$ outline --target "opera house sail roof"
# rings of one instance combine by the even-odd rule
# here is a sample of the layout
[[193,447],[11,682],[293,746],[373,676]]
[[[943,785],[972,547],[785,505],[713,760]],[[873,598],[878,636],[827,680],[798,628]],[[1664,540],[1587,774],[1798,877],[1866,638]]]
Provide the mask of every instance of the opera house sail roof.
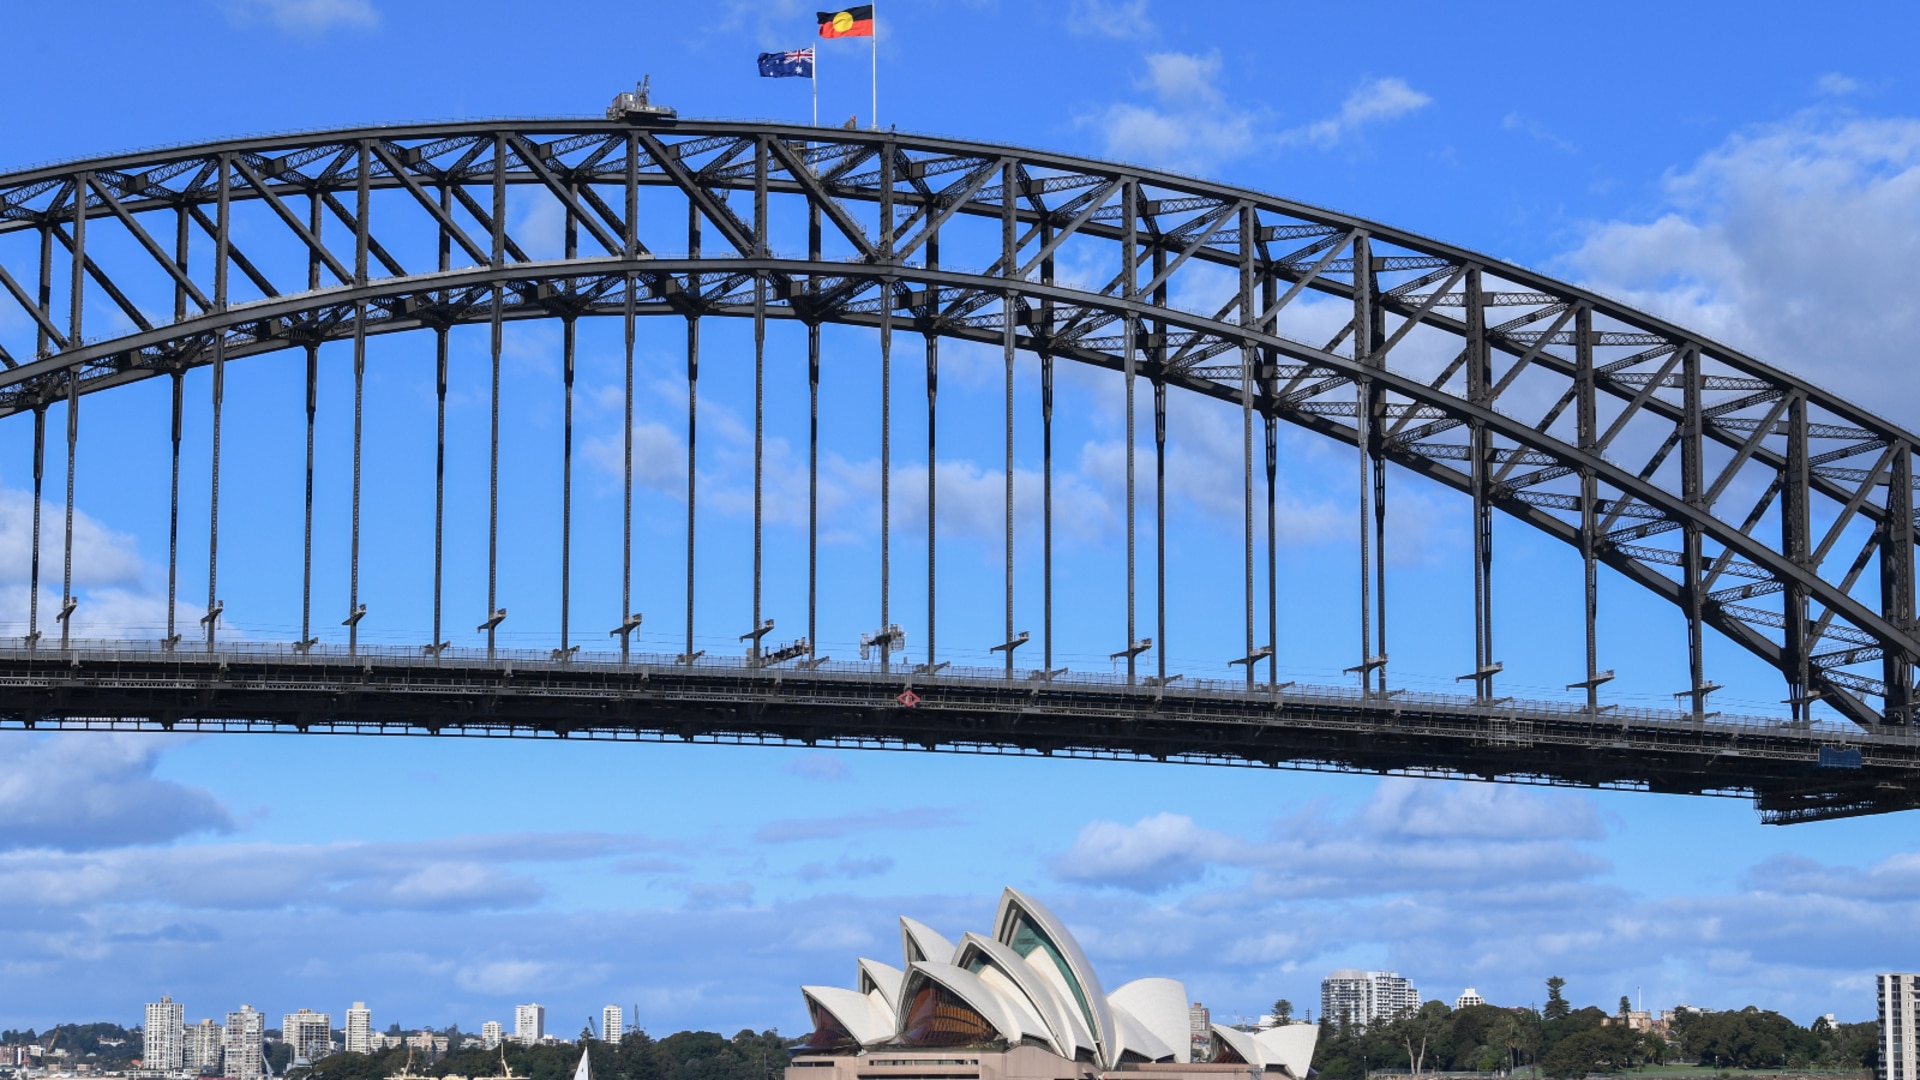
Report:
[[[1252,1033],[1215,1025],[1198,1040],[1190,1025],[1189,998],[1183,983],[1169,978],[1136,979],[1108,993],[1073,935],[1044,905],[1010,887],[1001,896],[991,936],[968,932],[956,943],[914,919],[901,917],[902,968],[871,958],[857,959],[855,987],[802,986],[814,1030],[797,1049],[788,1080],[871,1080],[890,1076],[927,1080],[929,1067],[938,1067],[940,1080],[1081,1080],[1116,1071],[1176,1080],[1183,1076],[1266,1073],[1296,1080],[1307,1077],[1318,1027],[1294,1023]],[[834,1067],[833,1077],[810,1070]]]

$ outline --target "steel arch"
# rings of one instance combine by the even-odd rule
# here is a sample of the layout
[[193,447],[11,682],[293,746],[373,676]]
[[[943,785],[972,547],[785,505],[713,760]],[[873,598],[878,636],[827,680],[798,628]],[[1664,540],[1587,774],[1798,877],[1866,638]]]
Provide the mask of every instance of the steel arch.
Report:
[[[1782,671],[1798,714],[1817,696],[1865,727],[1908,723],[1913,691],[1913,434],[1804,381],[1667,322],[1533,272],[1373,222],[1187,177],[1027,150],[934,138],[762,124],[537,120],[375,128],[236,141],[78,162],[0,177],[0,232],[40,241],[24,285],[0,254],[0,285],[32,334],[0,340],[0,413],[43,412],[66,397],[244,355],[380,333],[504,319],[624,314],[626,283],[636,282],[635,313],[849,323],[962,338],[1098,365],[1226,400],[1362,448],[1378,492],[1389,460],[1471,495],[1476,505],[1476,689],[1493,698],[1489,511],[1495,508],[1580,548],[1590,568],[1603,563],[1681,607],[1689,627],[1694,712],[1706,708],[1702,632],[1709,625]],[[533,187],[563,204],[570,231],[602,250],[542,264],[520,250],[499,211],[511,186]],[[298,291],[243,255],[229,225],[235,205],[250,204],[303,254],[308,287]],[[693,235],[711,229],[728,250],[668,256],[672,242],[642,233],[636,203],[657,190],[686,203]],[[999,260],[973,271],[933,266],[928,243],[970,221],[1000,224]],[[1051,258],[1069,243],[1091,243],[1118,272],[1100,289],[1053,281]],[[1307,293],[1352,306],[1344,328],[1323,344],[1282,332]],[[1210,313],[1183,311],[1167,300],[1207,265],[1235,271],[1239,288]],[[805,204],[812,233],[806,258],[778,257],[771,201]],[[173,319],[150,316],[120,282],[159,272],[174,293]],[[433,272],[407,272],[395,234],[432,232],[443,252]],[[1384,662],[1384,625],[1372,626],[1360,660],[1363,679]],[[212,269],[186,259],[193,230],[217,247]],[[1389,364],[1426,340],[1445,344],[1418,364]],[[124,234],[117,250],[88,247],[88,228]],[[89,338],[104,310],[134,330]],[[178,243],[170,253],[149,226],[170,217]],[[67,280],[65,319],[54,303],[57,272]],[[752,195],[750,222],[728,200]],[[1589,660],[1589,694],[1603,676]]]

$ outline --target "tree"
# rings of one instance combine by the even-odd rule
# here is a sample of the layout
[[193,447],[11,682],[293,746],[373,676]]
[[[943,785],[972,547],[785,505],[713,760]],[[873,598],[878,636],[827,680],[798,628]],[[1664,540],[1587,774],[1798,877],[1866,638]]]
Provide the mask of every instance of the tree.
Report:
[[1293,1005],[1289,999],[1279,997],[1272,1006],[1272,1013],[1277,1024],[1287,1024],[1292,1022]]
[[1544,1019],[1550,1021],[1565,1019],[1572,1011],[1562,992],[1567,980],[1558,976],[1552,976],[1547,979],[1548,999],[1542,1014]]
[[1623,1019],[1629,1016],[1632,1010],[1629,996],[1623,994],[1619,999],[1618,1014]]

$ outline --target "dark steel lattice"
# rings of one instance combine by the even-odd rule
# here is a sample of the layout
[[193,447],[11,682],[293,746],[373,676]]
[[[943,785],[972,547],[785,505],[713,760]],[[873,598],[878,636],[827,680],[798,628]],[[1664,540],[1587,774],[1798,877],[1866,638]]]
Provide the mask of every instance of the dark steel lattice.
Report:
[[[1468,495],[1475,506],[1475,715],[1502,724],[1492,621],[1492,511],[1498,510],[1578,548],[1586,565],[1587,710],[1565,719],[1572,743],[1489,741],[1485,731],[1414,761],[1291,744],[1274,755],[1231,750],[1240,759],[1753,793],[1782,820],[1904,807],[1914,802],[1914,436],[1857,406],[1674,325],[1534,273],[1407,233],[1244,190],[1095,161],[935,138],[755,124],[529,121],[384,128],[239,141],[81,162],[0,177],[0,308],[11,304],[26,331],[0,342],[0,413],[35,416],[35,489],[40,486],[49,406],[141,379],[174,379],[176,472],[182,372],[226,362],[275,350],[306,349],[328,341],[354,341],[357,410],[367,335],[423,329],[438,335],[443,404],[449,326],[491,325],[496,374],[503,321],[561,319],[570,387],[576,319],[650,317],[686,319],[690,376],[697,372],[700,319],[721,316],[808,324],[816,385],[820,323],[878,327],[885,356],[897,331],[925,335],[931,376],[938,339],[970,340],[1040,357],[1050,424],[1052,364],[1060,358],[1124,373],[1128,397],[1128,504],[1133,498],[1132,394],[1147,379],[1161,418],[1168,386],[1239,405],[1245,456],[1246,683],[1279,702],[1270,592],[1265,646],[1255,628],[1256,425],[1265,429],[1270,566],[1275,422],[1287,421],[1355,447],[1361,478],[1362,627],[1356,716],[1401,716],[1386,683],[1386,463],[1391,461]],[[1621,768],[1583,771],[1570,760],[1626,737],[1599,708],[1594,581],[1599,563],[1676,604],[1688,623],[1693,731],[1711,727],[1701,638],[1709,626],[1783,673],[1801,747],[1770,772],[1714,777],[1711,748],[1661,774],[1654,743]],[[51,658],[34,635],[9,652],[14,719],[52,722],[94,707],[100,716],[351,722],[352,706],[280,707],[255,695],[243,709],[119,695],[64,697],[46,681]],[[559,203],[566,222],[563,260],[532,260],[507,227],[507,189],[521,186]],[[1859,772],[1818,769],[1808,706],[1818,700],[1852,720],[1876,751]],[[1136,673],[1133,515],[1129,511],[1126,681],[1114,714],[1164,709],[1167,676]],[[932,642],[920,672],[893,669],[896,646],[883,598],[875,679],[892,689],[915,673],[932,717],[942,706]],[[985,267],[941,265],[940,241],[966,230],[995,236]],[[218,655],[218,416],[205,652]],[[1089,287],[1057,280],[1055,258],[1071,244],[1113,275]],[[1344,325],[1327,337],[1303,338],[1308,298],[1336,301]],[[809,647],[762,652],[755,635],[748,673],[813,658]],[[665,198],[685,207],[686,230],[662,229],[641,211]],[[158,319],[136,299],[155,282],[172,296],[172,318]],[[1135,746],[1112,731],[1088,743],[1162,758],[1185,751]],[[1006,672],[1015,672],[1010,524]],[[1168,297],[1220,294],[1214,310],[1182,311]],[[232,224],[243,207],[258,242],[251,260]],[[1039,685],[1052,671],[1051,586]],[[358,604],[358,436],[356,427],[354,602]],[[805,232],[806,252],[781,253],[773,239]],[[305,630],[288,663],[312,663],[315,647]],[[443,654],[437,586],[431,661]],[[771,728],[777,738],[855,737]],[[70,463],[79,409],[65,409]],[[188,265],[195,235],[215,256]],[[690,589],[686,671],[694,671]],[[109,313],[132,329],[102,335]],[[856,694],[841,711],[880,708]],[[350,616],[348,654],[362,654]],[[826,698],[809,715],[838,715]]]

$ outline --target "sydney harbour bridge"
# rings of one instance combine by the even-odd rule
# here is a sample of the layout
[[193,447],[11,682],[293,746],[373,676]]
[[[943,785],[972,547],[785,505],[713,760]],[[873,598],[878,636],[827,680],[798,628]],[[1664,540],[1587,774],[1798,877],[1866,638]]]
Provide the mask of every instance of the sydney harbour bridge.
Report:
[[[672,740],[1040,754],[1426,775],[1752,797],[1766,820],[1787,823],[1920,805],[1920,741],[1915,724],[1915,436],[1862,407],[1664,320],[1512,265],[1368,221],[1192,178],[1030,150],[903,134],[635,115],[624,119],[442,123],[255,138],[71,162],[0,177],[0,415],[32,427],[33,547],[24,636],[0,641],[0,725],[30,729],[246,731]],[[1005,581],[967,580],[968,593],[1006,592],[1000,667],[954,668],[937,654],[932,539],[925,583],[897,580],[886,522],[902,501],[939,498],[937,469],[923,491],[895,490],[887,468],[894,396],[886,386],[869,417],[880,446],[879,600],[858,661],[818,650],[821,328],[873,333],[882,383],[925,368],[928,463],[938,455],[937,360],[942,341],[999,351],[1006,371],[1004,431],[1006,462]],[[575,336],[582,319],[620,327],[626,348],[621,596],[573,597],[563,562],[559,640],[538,651],[501,646],[497,575],[518,570],[500,538],[502,328],[530,319],[560,324],[566,401],[562,560],[571,558]],[[303,363],[307,388],[306,548],[299,638],[278,644],[224,631],[220,532],[248,503],[222,496],[222,425],[227,366]],[[75,635],[73,499],[85,440],[140,459],[168,452],[85,420],[90,398],[151,381],[172,387],[168,632],[140,642]],[[362,457],[368,342],[385,334],[434,345],[438,387],[431,624],[409,648],[362,642],[362,479],[403,465]],[[1125,386],[1125,617],[1111,675],[1056,667],[1054,496],[1054,376],[1070,363]],[[1167,396],[1212,398],[1235,416],[1238,590],[1209,599],[1243,645],[1228,680],[1183,679],[1165,670],[1165,487]],[[1281,424],[1345,447],[1360,511],[1351,528],[1361,616],[1348,686],[1280,682],[1275,486]],[[694,584],[701,327],[714,318],[752,324],[754,405],[751,618],[742,657],[706,656],[693,627],[750,614],[699,610]],[[1453,490],[1472,511],[1474,669],[1460,695],[1405,693],[1388,682],[1388,464]],[[1585,629],[1584,701],[1531,702],[1502,695],[1494,625],[1495,515],[1530,526],[1577,552],[1584,603],[1538,615]],[[784,644],[765,639],[762,432],[768,326],[805,328],[810,401],[806,635]],[[443,617],[448,335],[486,328],[492,368],[485,611]],[[687,566],[653,551],[635,567],[635,324],[685,324]],[[351,346],[354,378],[348,617],[324,644],[313,630],[314,383],[318,350]],[[1691,683],[1671,711],[1607,705],[1596,622],[1601,568],[1671,603],[1683,617]],[[1037,625],[1015,625],[1015,368],[1039,371],[1042,486]],[[1744,718],[1714,712],[1703,651],[1710,633],[1776,668],[1790,717]],[[634,579],[685,574],[686,638],[658,653],[635,643]],[[204,607],[180,540],[182,467],[207,479]],[[564,224],[560,258],[535,258],[515,227],[508,195],[545,204]],[[182,417],[189,385],[211,408],[209,454],[182,464]],[[910,652],[889,597],[925,585],[928,626]],[[1199,311],[1169,301],[1204,276],[1219,303]],[[66,485],[66,525],[41,521],[47,482]],[[1338,311],[1331,335],[1307,334],[1298,310]],[[1153,431],[1135,431],[1136,397],[1152,399]],[[1145,530],[1137,497],[1161,500]]]

